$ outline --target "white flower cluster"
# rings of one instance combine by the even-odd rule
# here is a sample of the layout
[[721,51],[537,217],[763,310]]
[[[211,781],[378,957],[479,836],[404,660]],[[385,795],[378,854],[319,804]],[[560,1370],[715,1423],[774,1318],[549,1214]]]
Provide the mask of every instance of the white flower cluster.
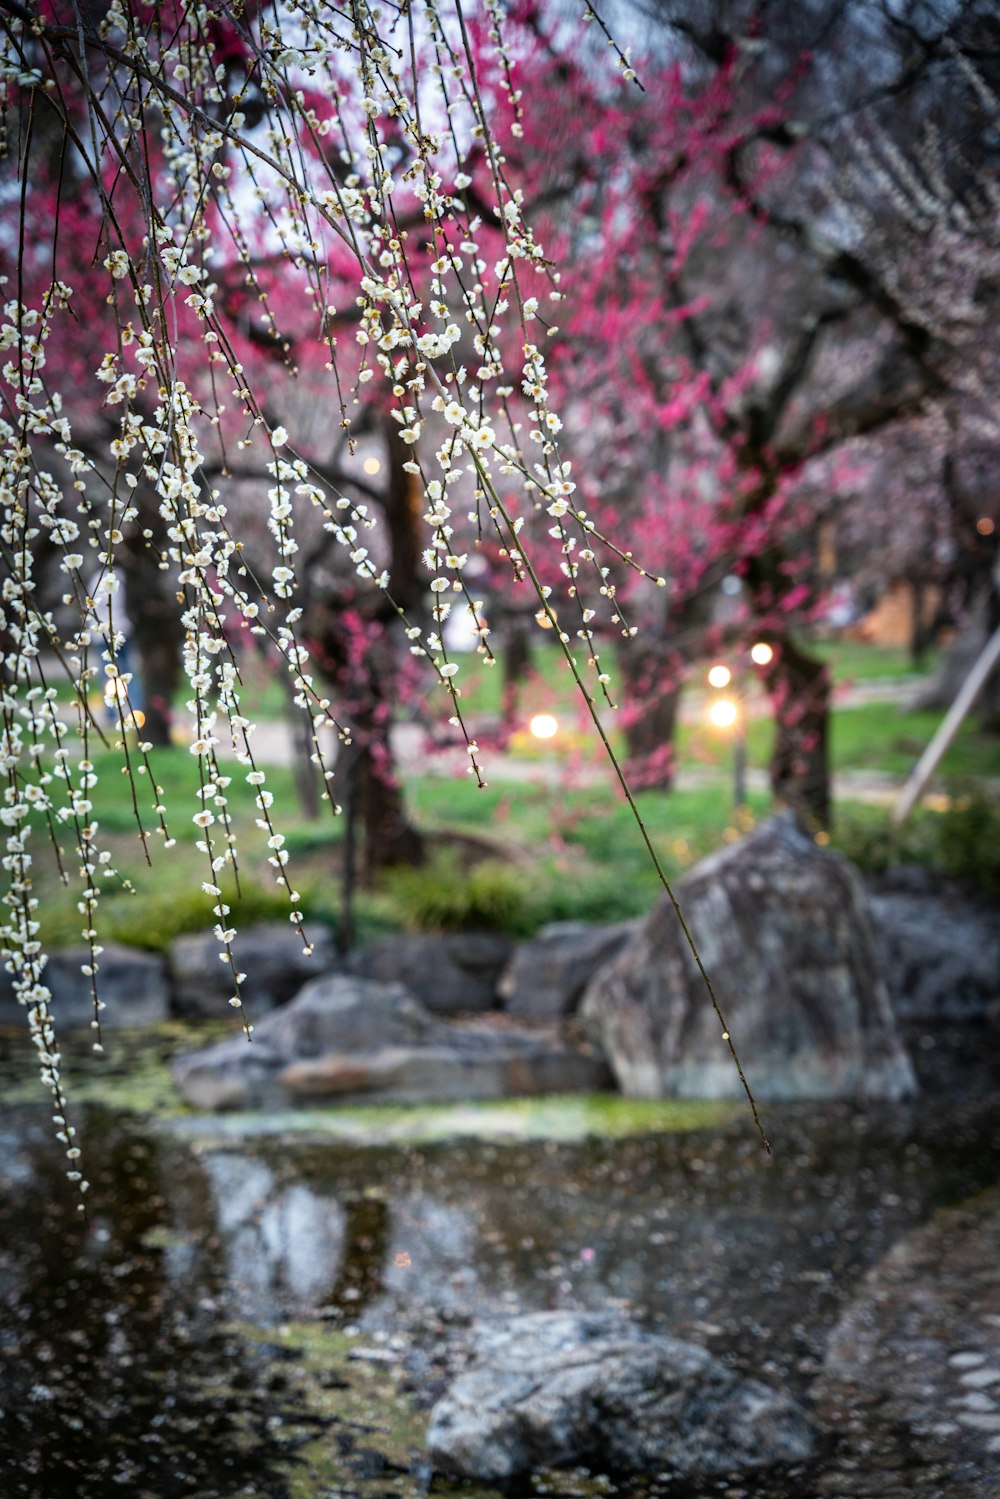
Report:
[[[594,555],[601,538],[575,500],[571,466],[558,449],[563,424],[551,405],[543,341],[557,331],[544,316],[563,296],[492,133],[463,8],[441,0],[381,11],[359,0],[346,13],[315,0],[228,17],[216,6],[194,0],[163,26],[114,0],[87,46],[103,55],[100,108],[70,97],[76,66],[50,78],[26,66],[19,19],[0,29],[0,75],[10,88],[46,88],[69,124],[77,101],[94,129],[92,187],[101,211],[104,322],[91,386],[57,391],[45,373],[52,322],[68,308],[72,289],[58,279],[30,299],[7,301],[0,330],[0,537],[8,567],[0,602],[3,678],[4,957],[24,1006],[75,1180],[85,1189],[64,1107],[29,848],[32,830],[73,833],[99,1046],[97,912],[103,882],[115,875],[99,837],[90,689],[107,684],[129,778],[145,776],[164,847],[173,846],[144,742],[133,748],[121,581],[126,541],[139,527],[179,594],[199,782],[194,824],[222,958],[232,971],[234,1007],[241,1005],[235,934],[221,879],[240,859],[229,800],[231,757],[253,789],[267,856],[300,928],[299,900],[253,741],[225,621],[269,638],[287,666],[296,704],[309,715],[313,758],[329,783],[322,733],[347,734],[316,687],[300,630],[298,513],[314,507],[365,585],[388,588],[370,513],[353,495],[331,495],[241,364],[219,286],[247,288],[266,342],[295,371],[258,266],[277,259],[316,317],[316,338],[328,348],[332,407],[349,430],[348,396],[379,380],[406,453],[404,468],[423,492],[432,627],[405,622],[411,650],[434,668],[462,730],[458,663],[447,654],[444,626],[456,601],[475,619],[481,654],[492,661],[483,604],[467,584],[471,545],[454,512],[459,489],[472,489],[474,521],[535,591],[545,624],[557,624],[556,600],[529,553],[530,517],[540,516],[558,550],[568,620],[574,610],[590,668],[599,668],[590,609],[577,594],[580,563],[594,566],[599,591],[620,623],[613,580]],[[247,564],[224,489],[227,443],[242,420],[241,453],[267,437],[267,524],[275,561],[259,578]],[[519,135],[521,105],[499,0],[487,0],[488,36]],[[356,319],[350,359],[339,362],[330,285],[352,265]],[[35,558],[42,539],[58,551],[63,609],[77,624],[57,623],[40,593]],[[66,722],[47,678],[55,654],[69,670],[75,704]],[[528,400],[532,460],[525,458],[511,400],[518,388]],[[218,61],[206,41],[223,29],[242,64]],[[576,679],[583,685],[561,609],[557,631]],[[484,785],[475,740],[465,732],[471,772]],[[156,511],[156,536],[136,502],[140,488]],[[100,410],[111,434],[94,439],[87,417]],[[56,71],[64,42],[55,36],[45,54]],[[210,478],[204,452],[224,454]],[[149,839],[135,797],[139,837]]]

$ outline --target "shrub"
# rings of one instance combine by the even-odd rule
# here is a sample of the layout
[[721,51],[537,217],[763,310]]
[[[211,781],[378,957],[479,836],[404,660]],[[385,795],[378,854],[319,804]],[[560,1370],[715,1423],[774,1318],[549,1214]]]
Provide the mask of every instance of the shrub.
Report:
[[502,931],[521,934],[530,929],[527,895],[524,886],[524,877],[513,868],[498,861],[485,861],[465,870],[454,854],[442,850],[426,865],[419,868],[397,868],[387,872],[380,884],[403,924],[411,930],[446,932],[475,930]]
[[939,817],[937,831],[937,864],[954,877],[976,886],[983,893],[993,896],[1000,896],[1000,807],[997,796],[980,783],[968,783],[951,787],[951,807]]
[[[123,894],[106,897],[104,934],[111,940],[152,951],[166,951],[174,937],[211,928],[217,920],[212,911],[215,899],[204,892],[198,884],[178,889],[169,887],[131,898]],[[232,879],[223,884],[223,901],[231,907],[233,916],[241,928],[267,920],[288,921],[288,895],[278,887],[241,877],[239,894]],[[300,906],[307,920],[313,913],[308,891],[303,890]]]
[[880,873],[895,864],[920,865],[936,869],[991,896],[1000,895],[1000,805],[997,798],[982,782],[952,783],[941,810],[922,809],[901,830],[893,826],[889,813],[883,808],[859,808],[838,818],[834,839],[839,850],[867,873]]

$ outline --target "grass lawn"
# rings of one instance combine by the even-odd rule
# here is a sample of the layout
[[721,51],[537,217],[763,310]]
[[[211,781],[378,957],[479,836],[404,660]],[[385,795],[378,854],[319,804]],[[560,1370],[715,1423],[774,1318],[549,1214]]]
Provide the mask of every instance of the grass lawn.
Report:
[[914,667],[908,651],[899,647],[870,645],[861,641],[839,637],[812,642],[812,648],[817,655],[829,663],[835,684],[845,684],[883,678],[895,679],[929,674],[937,666],[938,651],[928,652],[919,669]]
[[[547,784],[498,782],[479,792],[470,779],[411,774],[404,777],[411,814],[447,851],[450,828],[472,840],[496,843],[498,858],[513,856],[519,888],[512,918],[511,892],[496,875],[496,916],[526,929],[556,918],[614,919],[646,911],[657,897],[658,881],[627,806],[608,775],[597,785],[577,772],[599,762],[600,751],[576,720],[572,684],[554,646],[538,650],[539,674],[525,690],[524,704],[533,710],[566,704],[558,750],[554,753],[521,734],[512,747],[521,757],[545,755],[552,769]],[[175,846],[167,850],[155,831],[147,841],[154,867],[146,868],[127,781],[114,754],[98,753],[94,813],[119,871],[138,893],[108,879],[102,898],[103,937],[162,947],[178,932],[212,925],[212,898],[201,890],[209,875],[206,856],[196,849],[197,760],[179,746],[152,755],[158,795],[143,776],[137,782],[144,828],[154,830],[153,801],[164,801]],[[732,740],[697,717],[681,726],[677,744],[679,765],[718,772],[717,780],[693,790],[639,793],[639,808],[667,874],[673,879],[699,857],[740,833],[730,805]],[[936,713],[904,713],[892,702],[835,709],[832,720],[831,749],[834,771],[874,771],[902,777],[911,769],[940,719]],[[297,810],[291,771],[270,767],[266,779],[291,859],[289,872],[307,917],[337,920],[342,819],[306,822]],[[241,896],[225,881],[235,923],[288,915],[288,896],[276,884],[244,769],[234,763],[226,798],[241,850]],[[46,940],[55,946],[80,940],[76,889],[60,886],[52,853],[36,833],[34,873]],[[968,722],[942,763],[940,775],[957,780],[1000,774],[1000,745]],[[402,887],[359,898],[359,926],[363,936],[421,919],[420,895]],[[836,677],[862,679],[895,674],[904,664],[904,654],[838,641],[827,646]],[[445,853],[421,880],[434,886],[431,908],[460,911],[469,858]],[[885,845],[884,814],[866,811],[843,819],[853,851]],[[474,668],[466,701],[484,714],[499,700],[499,671]],[[766,768],[772,736],[770,720],[760,716],[748,726],[748,763]],[[64,827],[59,840],[72,871],[71,838]],[[766,812],[766,797],[753,796],[750,817]],[[277,691],[261,677],[262,706]],[[489,877],[483,876],[483,898],[489,914]]]
[[[833,773],[866,771],[903,778],[915,765],[943,718],[939,712],[910,712],[891,702],[875,702],[851,707],[836,707],[831,715],[830,754]],[[981,732],[974,718],[967,719],[941,762],[937,775],[944,779],[990,778],[1000,776],[1000,742],[996,735]],[[719,735],[706,726],[687,727],[682,740],[684,757],[707,763],[720,763]],[[756,718],[748,726],[748,763],[761,769],[768,766],[774,729],[769,718]],[[727,748],[721,762],[732,752]]]

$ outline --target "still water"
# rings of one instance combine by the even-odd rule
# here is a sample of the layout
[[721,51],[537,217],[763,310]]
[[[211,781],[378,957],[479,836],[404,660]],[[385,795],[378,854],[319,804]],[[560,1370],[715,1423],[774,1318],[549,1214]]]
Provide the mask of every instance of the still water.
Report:
[[[115,1101],[115,1089],[84,1090],[82,1129],[92,1185],[89,1225],[77,1221],[46,1117],[19,1083],[0,1110],[0,1494],[21,1499],[254,1496],[271,1499],[484,1492],[431,1480],[420,1453],[427,1408],[446,1382],[471,1319],[512,1311],[616,1307],[654,1329],[699,1342],[741,1371],[784,1386],[813,1409],[825,1432],[818,1461],[807,1471],[680,1488],[666,1481],[547,1475],[536,1492],[802,1499],[1000,1495],[1000,1458],[980,1433],[952,1424],[914,1436],[886,1396],[864,1382],[832,1384],[824,1363],[831,1335],[865,1291],[864,1274],[951,1208],[997,1184],[1000,1105],[983,1037],[948,1075],[963,1085],[897,1108],[789,1107],[767,1113],[775,1155],[766,1160],[742,1111],[678,1111],[578,1100],[494,1109],[343,1116],[343,1132],[331,1133],[322,1118],[200,1120],[176,1113],[158,1122]],[[973,1281],[992,1267],[963,1260],[961,1223],[943,1274]],[[119,1074],[151,1076],[148,1041],[124,1043]],[[940,1375],[941,1348],[926,1348],[928,1391]],[[9,1048],[3,1078],[21,1077]]]

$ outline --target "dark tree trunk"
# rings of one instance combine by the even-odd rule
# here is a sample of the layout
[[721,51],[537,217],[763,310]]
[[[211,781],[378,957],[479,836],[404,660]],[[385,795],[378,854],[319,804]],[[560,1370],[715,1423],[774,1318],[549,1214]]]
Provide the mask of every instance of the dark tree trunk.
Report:
[[391,733],[396,687],[396,649],[391,626],[377,621],[368,621],[363,653],[358,656],[357,627],[348,628],[347,617],[352,611],[358,619],[363,601],[353,597],[349,602],[331,598],[312,607],[308,624],[315,666],[342,704],[340,711],[351,732],[351,741],[337,757],[338,798],[346,804],[360,843],[359,872],[365,883],[370,884],[381,869],[400,863],[420,864],[424,855],[424,839],[407,818],[403,794],[394,769]]
[[[352,735],[352,745],[345,753],[346,775],[342,797],[352,797],[352,815],[360,844],[360,877],[369,885],[381,870],[399,863],[420,864],[426,851],[423,838],[407,817],[403,792],[395,772],[391,732],[398,692],[398,618],[376,591],[329,597],[312,608],[309,629],[316,643],[316,665],[337,694]],[[389,474],[384,506],[390,541],[389,591],[395,603],[413,613],[422,599],[420,503],[419,481],[402,467],[408,453],[387,422],[386,445]],[[352,612],[362,627],[365,639],[359,653],[358,631],[346,629],[347,615]]]
[[632,784],[638,788],[670,789],[676,770],[674,743],[686,665],[681,653],[660,643],[637,649],[633,646],[619,652],[619,664],[625,687],[625,710],[622,723],[627,753],[625,771]]
[[[937,668],[913,701],[914,709],[944,712],[950,707],[990,636],[1000,621],[1000,594],[993,590],[988,595],[980,597],[973,606],[970,617],[943,655]],[[995,670],[984,686],[978,701],[978,715],[982,727],[988,730],[1000,723],[1000,670]]]
[[828,736],[831,691],[828,665],[803,650],[789,634],[770,640],[776,654],[764,677],[775,715],[775,736],[770,767],[770,783],[775,802],[794,811],[805,828],[812,831],[828,829],[831,819],[830,774]]
[[511,611],[504,616],[501,626],[502,654],[502,720],[507,729],[515,728],[518,717],[521,687],[532,666],[532,645],[529,616],[517,611]]
[[367,885],[371,885],[382,870],[400,864],[418,865],[424,861],[426,840],[408,819],[402,790],[391,769],[388,744],[389,721],[373,722],[367,714],[355,714],[355,724],[359,745],[350,772],[352,781],[351,792],[355,796],[357,824],[361,832],[361,879]]
[[910,600],[911,609],[909,653],[912,668],[916,671],[922,668],[930,642],[931,627],[926,615],[926,591],[923,579],[915,577],[910,580],[911,595]]
[[[136,527],[127,538],[122,556],[126,606],[133,631],[133,643],[138,656],[135,670],[140,679],[137,702],[145,716],[141,737],[156,746],[170,745],[173,719],[173,702],[181,682],[184,633],[174,577],[170,571],[161,570],[158,540],[165,541],[164,524],[155,498],[137,491],[139,511]],[[150,538],[142,536],[143,529],[153,532]]]

